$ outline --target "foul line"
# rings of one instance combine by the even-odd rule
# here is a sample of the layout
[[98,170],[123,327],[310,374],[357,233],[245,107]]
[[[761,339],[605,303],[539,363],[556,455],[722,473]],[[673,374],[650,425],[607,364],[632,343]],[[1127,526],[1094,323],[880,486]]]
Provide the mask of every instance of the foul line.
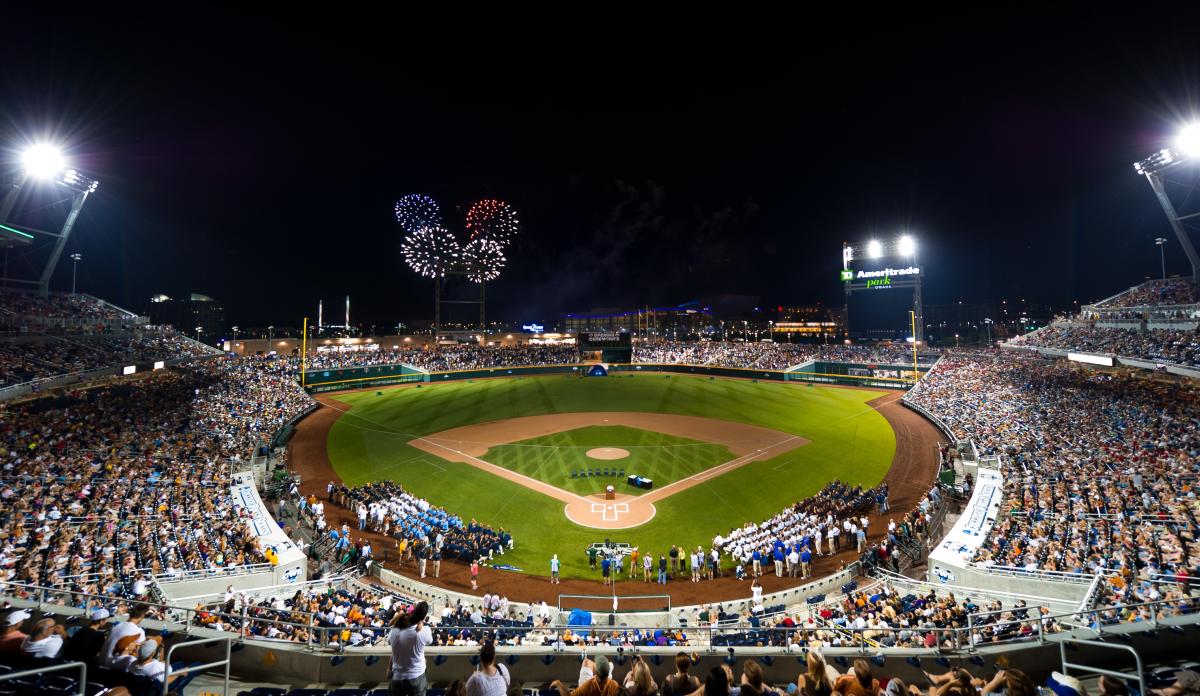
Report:
[[589,502],[588,499],[573,493],[569,492],[515,471],[491,463],[464,452],[442,444],[424,437],[419,437],[412,441],[417,442],[422,442],[456,454],[466,459],[466,463],[489,472],[511,480],[519,479],[526,487],[538,492],[546,493],[552,491],[548,495],[566,503],[577,502]]

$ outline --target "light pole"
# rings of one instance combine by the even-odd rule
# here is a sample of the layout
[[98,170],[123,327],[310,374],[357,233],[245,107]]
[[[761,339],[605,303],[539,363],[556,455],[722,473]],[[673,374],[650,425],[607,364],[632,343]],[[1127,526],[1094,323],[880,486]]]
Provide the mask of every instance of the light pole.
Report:
[[1168,240],[1162,237],[1157,237],[1155,240],[1155,244],[1160,248],[1160,260],[1162,272],[1162,279],[1166,280],[1165,265],[1165,245]]
[[986,327],[987,331],[988,343],[990,347],[992,341],[991,334],[991,330],[990,328],[993,322],[992,318],[985,318],[984,320]]
[[202,326],[198,326],[195,328],[196,334],[196,338],[197,342],[200,342],[200,338],[202,331]]
[[71,254],[69,258],[73,261],[72,274],[72,295],[76,294],[76,274],[78,262],[82,259],[82,255],[76,252]]
[[960,335],[956,333],[955,335],[956,343],[956,347],[959,347],[959,341]]
[[233,335],[233,339],[236,343],[238,333],[240,330],[239,326],[234,325],[232,328]]
[[[1186,258],[1190,264],[1193,282],[1200,282],[1200,256],[1184,225],[1184,221],[1192,218],[1194,214],[1182,214],[1178,212],[1164,185],[1168,173],[1178,167],[1195,166],[1200,160],[1200,121],[1182,128],[1172,144],[1134,164],[1135,171],[1146,178],[1164,212]],[[1160,259],[1163,265],[1165,279],[1165,255],[1161,250],[1166,238],[1154,240],[1160,247]]]
[[49,281],[65,247],[87,197],[96,191],[99,183],[71,168],[60,150],[53,145],[45,143],[34,143],[22,153],[24,170],[0,201],[0,223],[6,222],[11,214],[23,186],[31,180],[42,180],[71,190],[70,209],[58,234],[50,236],[57,237],[37,283],[40,295],[48,293]]
[[268,343],[269,341],[268,349],[270,348],[270,344],[273,339],[273,331],[275,327],[272,325],[268,327]]

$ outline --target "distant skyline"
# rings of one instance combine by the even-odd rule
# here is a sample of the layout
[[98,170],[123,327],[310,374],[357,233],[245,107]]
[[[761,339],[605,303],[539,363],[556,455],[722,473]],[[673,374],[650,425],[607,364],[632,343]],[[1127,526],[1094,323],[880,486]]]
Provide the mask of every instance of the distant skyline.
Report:
[[[927,304],[1027,299],[1061,306],[1097,300],[1161,272],[1155,237],[1167,237],[1167,273],[1188,273],[1184,257],[1150,189],[1131,167],[1200,113],[1200,57],[1193,34],[1195,10],[1183,4],[1145,18],[1081,5],[979,20],[911,12],[815,23],[805,15],[656,24],[617,17],[554,31],[539,29],[549,18],[477,18],[478,24],[419,19],[394,11],[348,18],[240,14],[169,23],[111,8],[73,12],[29,6],[6,12],[8,58],[0,79],[0,179],[13,170],[16,149],[33,138],[62,141],[80,169],[102,181],[75,229],[52,285],[69,291],[72,252],[80,253],[78,288],[131,308],[144,308],[152,294],[203,293],[222,302],[230,325],[293,324],[350,294],[354,321],[384,325],[432,316],[433,285],[403,264],[394,199],[417,191],[437,198],[453,232],[473,200],[498,197],[517,207],[523,227],[499,279],[487,285],[488,317],[522,322],[597,307],[665,306],[726,292],[759,296],[765,306],[843,302],[837,276],[842,242],[912,233],[920,244]],[[42,190],[23,223],[46,221],[54,193]],[[8,264],[14,274],[32,269],[35,259],[14,250]]]

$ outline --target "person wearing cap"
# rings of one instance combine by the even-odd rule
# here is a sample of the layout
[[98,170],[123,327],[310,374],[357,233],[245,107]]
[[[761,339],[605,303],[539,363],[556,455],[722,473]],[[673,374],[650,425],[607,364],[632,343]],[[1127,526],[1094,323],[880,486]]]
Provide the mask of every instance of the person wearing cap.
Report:
[[886,680],[880,691],[880,696],[907,696],[909,692],[908,687],[902,679],[893,677]]
[[65,641],[59,657],[67,661],[78,661],[87,663],[91,667],[95,666],[98,654],[106,639],[105,624],[110,615],[107,609],[99,608],[90,612],[88,625],[80,628]]
[[1086,691],[1080,680],[1075,677],[1054,670],[1045,685],[1057,696],[1084,696]]
[[30,614],[24,610],[16,609],[8,614],[4,619],[4,633],[0,635],[0,653],[14,653],[19,652],[24,641],[29,636],[20,630],[22,623],[30,618]]
[[127,671],[137,661],[138,648],[142,641],[137,634],[128,634],[116,642],[113,655],[109,665],[113,670],[122,671]]
[[36,623],[33,631],[23,640],[20,651],[27,656],[53,659],[58,655],[63,645],[65,632],[54,618],[42,618]]
[[1175,682],[1169,686],[1162,689],[1150,689],[1149,692],[1155,696],[1192,696],[1200,693],[1200,673],[1189,669],[1177,672],[1175,676]]
[[587,659],[585,652],[583,662],[581,667],[578,687],[572,691],[568,691],[565,685],[559,680],[551,681],[550,688],[557,689],[561,696],[616,696],[620,690],[620,685],[611,677],[611,666],[605,655],[597,655],[594,661]]
[[131,674],[145,677],[163,682],[166,676],[166,665],[158,658],[161,653],[161,647],[158,641],[154,639],[148,639],[138,647],[136,661],[128,666],[127,671]]

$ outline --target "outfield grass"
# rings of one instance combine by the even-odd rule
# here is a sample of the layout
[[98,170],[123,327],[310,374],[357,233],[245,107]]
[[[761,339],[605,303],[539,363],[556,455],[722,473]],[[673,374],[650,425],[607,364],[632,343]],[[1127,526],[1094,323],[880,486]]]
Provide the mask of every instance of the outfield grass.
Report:
[[[583,495],[603,492],[607,485],[613,484],[620,493],[639,495],[648,491],[628,485],[623,474],[636,474],[653,480],[656,486],[660,487],[736,458],[727,447],[625,426],[589,426],[490,448],[482,459],[542,481],[561,489]],[[600,447],[615,447],[628,450],[629,456],[620,460],[604,461],[593,459],[585,455],[588,450]],[[606,476],[572,476],[581,471],[602,471],[619,472]]]
[[[587,379],[556,376],[479,380],[341,394],[335,397],[353,408],[335,422],[328,439],[328,454],[338,474],[349,486],[382,479],[396,479],[408,489],[455,513],[509,529],[516,539],[516,549],[505,555],[503,561],[539,575],[547,575],[550,554],[559,553],[564,577],[593,577],[583,552],[588,544],[608,538],[628,542],[655,553],[664,553],[672,545],[709,545],[714,536],[750,521],[762,521],[787,505],[814,493],[832,478],[874,487],[888,470],[895,448],[894,434],[884,418],[865,403],[884,392],[808,385],[672,375],[641,375]],[[771,459],[753,462],[656,503],[656,518],[636,529],[608,532],[577,526],[565,519],[560,502],[467,464],[448,462],[406,444],[413,438],[472,423],[531,415],[592,411],[641,411],[700,416],[755,424],[807,438],[810,443]]]

